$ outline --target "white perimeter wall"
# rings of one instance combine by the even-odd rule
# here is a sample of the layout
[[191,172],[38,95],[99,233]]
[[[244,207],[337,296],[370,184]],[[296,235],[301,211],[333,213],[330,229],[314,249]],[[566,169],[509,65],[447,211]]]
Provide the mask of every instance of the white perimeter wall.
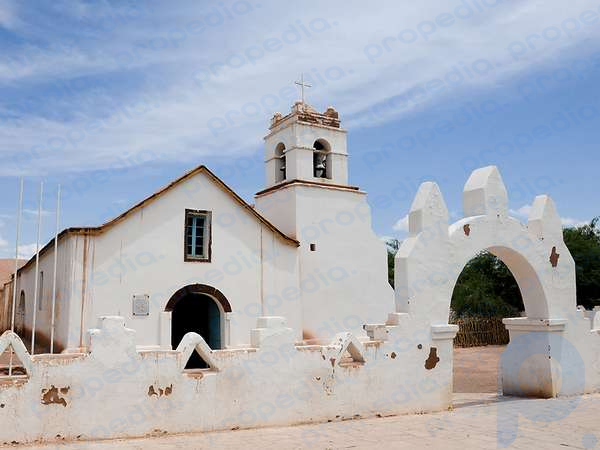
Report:
[[[16,384],[0,382],[0,443],[27,442],[35,440],[86,439],[144,435],[156,431],[181,432],[219,430],[335,420],[403,413],[420,413],[446,409],[451,403],[452,337],[434,342],[427,333],[421,334],[407,322],[402,326],[384,327],[388,341],[374,340],[361,343],[349,334],[340,335],[328,346],[293,346],[294,336],[290,328],[269,329],[273,333],[263,339],[260,347],[212,352],[210,356],[218,368],[190,373],[181,371],[186,362],[182,352],[170,351],[136,352],[135,333],[124,328],[122,318],[107,318],[101,322],[101,330],[91,330],[91,353],[78,355],[40,355],[33,358],[29,378]],[[340,366],[341,357],[347,348],[365,362]],[[428,370],[425,363],[433,346],[439,359]],[[10,339],[6,334],[0,341]]]

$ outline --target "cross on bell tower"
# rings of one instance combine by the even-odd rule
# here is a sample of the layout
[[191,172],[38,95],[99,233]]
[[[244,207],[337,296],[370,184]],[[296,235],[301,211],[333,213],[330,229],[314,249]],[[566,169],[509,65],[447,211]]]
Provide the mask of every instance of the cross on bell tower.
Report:
[[299,86],[300,86],[301,94],[301,101],[302,105],[305,105],[305,88],[310,88],[313,86],[310,84],[305,82],[304,79],[304,75],[302,72],[301,75],[300,81],[296,81],[295,84]]

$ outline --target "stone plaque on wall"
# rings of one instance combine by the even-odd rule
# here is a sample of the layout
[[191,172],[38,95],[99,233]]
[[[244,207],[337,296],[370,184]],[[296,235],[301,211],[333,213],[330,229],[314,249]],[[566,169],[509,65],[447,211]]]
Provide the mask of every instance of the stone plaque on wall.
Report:
[[139,295],[133,295],[133,316],[149,316],[149,296],[146,294]]

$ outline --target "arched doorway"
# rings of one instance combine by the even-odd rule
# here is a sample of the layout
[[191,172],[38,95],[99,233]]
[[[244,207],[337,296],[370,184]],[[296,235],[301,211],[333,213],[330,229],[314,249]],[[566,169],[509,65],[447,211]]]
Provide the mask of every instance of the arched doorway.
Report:
[[[197,284],[187,286],[177,291],[168,302],[165,310],[171,312],[171,344],[175,350],[186,333],[194,332],[203,337],[211,349],[221,349],[226,347],[226,341],[225,313],[231,312],[231,307],[228,301],[221,292],[210,286]],[[186,368],[207,368],[206,364],[195,351],[187,363]]]
[[503,319],[522,316],[525,310],[520,288],[511,271],[501,259],[490,253],[485,251],[478,254],[468,262],[458,278],[452,294],[449,323],[460,327],[454,339],[453,364],[453,382],[454,402],[457,398],[467,399],[473,394],[493,394],[497,395],[502,393],[502,375],[499,369],[500,358],[510,340],[509,332],[503,323]]

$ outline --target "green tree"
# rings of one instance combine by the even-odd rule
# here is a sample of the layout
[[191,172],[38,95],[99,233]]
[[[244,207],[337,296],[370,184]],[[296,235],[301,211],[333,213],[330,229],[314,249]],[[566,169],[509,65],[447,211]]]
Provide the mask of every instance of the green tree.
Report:
[[563,233],[565,242],[576,263],[577,297],[578,304],[590,309],[600,305],[600,230],[598,227],[599,219],[598,217],[592,220],[590,224],[578,227],[570,228],[566,228]]
[[456,318],[473,317],[506,317],[518,315],[524,308],[521,294],[518,286],[511,272],[501,260],[488,252],[482,252],[468,262],[458,279],[452,295],[451,306]]

